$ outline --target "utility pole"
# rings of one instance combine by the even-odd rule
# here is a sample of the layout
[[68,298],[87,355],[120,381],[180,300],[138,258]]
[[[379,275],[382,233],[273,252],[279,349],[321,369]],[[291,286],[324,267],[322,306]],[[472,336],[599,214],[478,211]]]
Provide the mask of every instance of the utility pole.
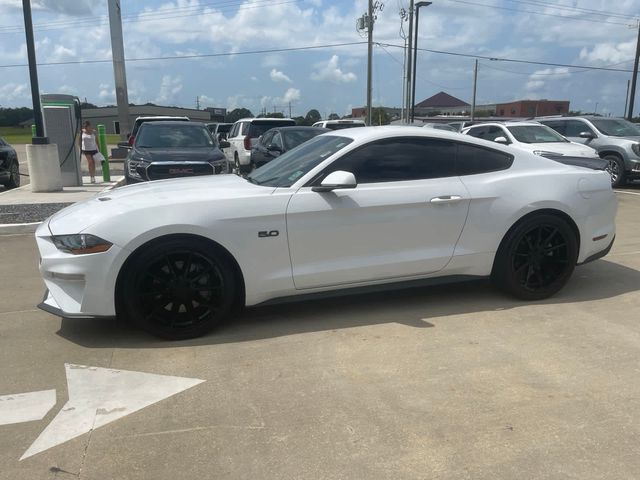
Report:
[[44,134],[44,127],[41,106],[37,70],[33,29],[30,0],[23,0],[23,11],[25,26],[26,40],[28,59],[30,79],[34,119],[36,130],[36,136],[32,138],[32,144],[49,144],[48,139]]
[[196,99],[196,109],[199,110],[200,110],[200,105],[199,96],[197,96]]
[[633,117],[633,113],[635,97],[638,71],[638,66],[640,58],[640,20],[638,23],[638,35],[634,67],[631,85],[631,91],[629,101],[628,117],[627,117],[630,122]]
[[407,59],[407,85],[406,89],[407,95],[405,111],[405,122],[409,125],[410,113],[412,109],[411,100],[411,83],[412,61],[413,28],[413,20],[414,4],[414,0],[410,0],[409,11],[409,32],[408,36]]
[[630,84],[630,80],[628,80],[627,83],[627,87],[625,100],[624,115],[625,119],[627,116],[627,112],[629,96]]
[[473,121],[475,120],[476,97],[477,87],[477,83],[478,63],[478,59],[476,59],[475,62],[474,72],[473,93],[471,112],[470,120]]
[[291,101],[288,102],[289,112],[289,118],[292,118],[292,110]]
[[373,0],[368,0],[368,12],[367,16],[368,38],[368,55],[367,78],[367,125],[371,126],[372,122],[372,67],[373,45],[373,28],[374,24],[373,11]]
[[126,139],[126,134],[130,132],[128,92],[127,88],[125,62],[123,40],[120,0],[108,0],[108,4],[112,55],[116,96],[121,139]]
[[416,76],[417,66],[417,56],[418,42],[419,14],[420,8],[424,6],[428,6],[433,3],[429,1],[420,1],[415,4],[416,13],[415,28],[414,36],[413,59],[412,85],[411,96],[411,123],[413,124],[414,120],[415,102]]

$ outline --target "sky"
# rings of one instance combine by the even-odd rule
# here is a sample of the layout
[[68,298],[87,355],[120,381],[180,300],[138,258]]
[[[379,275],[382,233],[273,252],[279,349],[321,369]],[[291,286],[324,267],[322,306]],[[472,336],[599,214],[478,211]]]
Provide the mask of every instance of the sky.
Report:
[[[254,113],[277,111],[298,116],[315,107],[325,119],[331,112],[343,115],[366,103],[367,35],[357,30],[355,21],[367,10],[367,0],[121,0],[129,101],[194,108],[199,98],[200,107],[248,108]],[[474,56],[480,56],[477,90],[478,105],[525,99],[571,100],[571,109],[622,116],[635,53],[640,0],[433,0],[432,5],[420,8],[419,47],[440,52],[419,51],[417,61],[416,102],[443,91],[470,103],[473,89]],[[40,90],[44,93],[69,93],[98,105],[115,104],[115,97],[108,20],[107,0],[31,0]],[[402,21],[401,10],[408,9],[409,0],[379,0],[374,29],[373,106],[399,107],[402,102],[404,33],[408,32],[408,22]],[[0,107],[31,106],[31,100],[21,0],[0,0]],[[589,70],[543,63],[612,68],[621,71]],[[540,63],[510,62],[506,59]]]

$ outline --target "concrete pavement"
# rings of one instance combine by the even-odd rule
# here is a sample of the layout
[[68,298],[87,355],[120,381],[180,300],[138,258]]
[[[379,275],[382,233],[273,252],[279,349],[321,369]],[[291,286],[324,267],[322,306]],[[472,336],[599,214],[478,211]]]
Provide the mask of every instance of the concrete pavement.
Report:
[[[609,257],[577,268],[568,286],[553,299],[529,304],[500,295],[483,282],[461,284],[252,309],[205,338],[177,343],[162,342],[114,321],[62,320],[35,309],[43,289],[37,270],[37,253],[32,236],[0,236],[0,277],[4,280],[0,308],[0,395],[56,388],[58,403],[41,421],[0,426],[0,479],[80,478],[85,479],[365,479],[636,479],[640,470],[640,387],[638,380],[640,353],[640,295],[640,189],[619,194],[618,236]],[[20,457],[67,402],[66,363],[204,379],[202,384],[20,462]]]

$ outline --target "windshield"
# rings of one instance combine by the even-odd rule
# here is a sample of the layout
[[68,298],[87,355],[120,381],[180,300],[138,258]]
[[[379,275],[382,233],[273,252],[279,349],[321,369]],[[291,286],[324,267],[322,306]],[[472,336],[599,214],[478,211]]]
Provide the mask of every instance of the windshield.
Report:
[[609,136],[623,137],[628,136],[640,136],[640,127],[624,119],[591,119],[591,121],[598,130],[602,133]]
[[530,125],[524,126],[508,126],[506,127],[518,142],[529,144],[536,143],[567,143],[567,140],[549,127],[541,125]]
[[143,148],[176,148],[193,147],[197,148],[210,147],[214,147],[214,142],[206,127],[184,123],[184,125],[168,124],[164,124],[158,122],[151,125],[146,125],[142,127],[136,141],[136,146]]
[[295,121],[280,120],[282,121],[256,121],[251,124],[248,134],[250,138],[255,138],[259,137],[272,128],[290,126],[295,126]]
[[330,135],[316,137],[281,155],[264,166],[256,170],[246,178],[254,184],[276,187],[289,187],[299,179],[323,161],[352,142],[352,139]]

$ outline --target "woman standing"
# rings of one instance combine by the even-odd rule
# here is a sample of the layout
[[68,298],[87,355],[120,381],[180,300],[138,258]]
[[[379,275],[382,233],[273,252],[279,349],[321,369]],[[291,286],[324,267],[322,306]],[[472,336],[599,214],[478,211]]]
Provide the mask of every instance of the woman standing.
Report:
[[81,142],[81,150],[87,160],[88,164],[91,181],[91,183],[96,183],[95,178],[95,162],[93,156],[98,153],[98,150],[96,140],[95,133],[91,124],[89,121],[85,121],[82,131]]

